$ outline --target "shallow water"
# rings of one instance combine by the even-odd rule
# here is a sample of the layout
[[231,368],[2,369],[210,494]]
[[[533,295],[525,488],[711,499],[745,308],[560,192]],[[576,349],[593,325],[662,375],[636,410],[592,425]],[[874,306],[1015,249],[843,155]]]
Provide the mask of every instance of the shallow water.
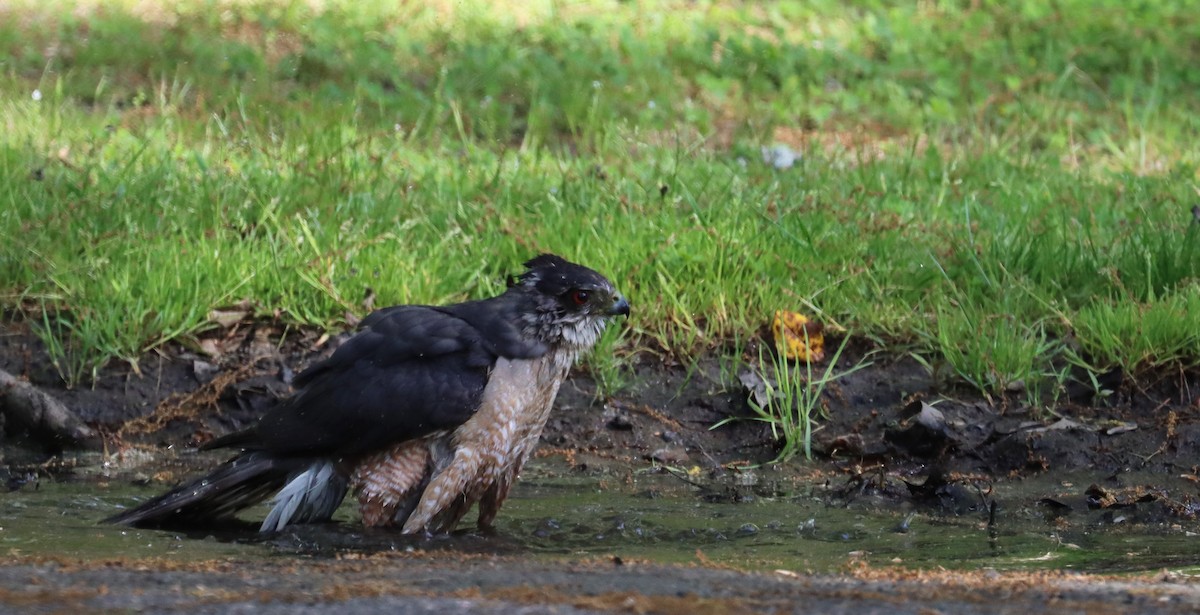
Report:
[[[0,553],[12,556],[63,556],[90,560],[151,557],[183,561],[304,557],[412,549],[442,549],[466,553],[488,552],[536,558],[616,557],[626,560],[707,564],[753,570],[841,571],[861,563],[922,568],[1066,569],[1090,572],[1115,572],[1169,569],[1198,570],[1200,539],[1196,522],[1174,519],[1140,522],[1132,511],[1078,511],[1065,516],[1053,516],[1033,502],[1062,482],[1026,481],[998,486],[992,496],[1000,504],[990,527],[985,507],[955,515],[905,504],[860,502],[831,504],[822,488],[795,482],[790,492],[773,487],[760,496],[750,488],[737,497],[711,497],[713,493],[670,475],[650,473],[604,477],[565,474],[540,464],[528,471],[500,515],[495,535],[466,531],[449,537],[414,539],[381,530],[365,530],[354,523],[354,510],[348,503],[337,514],[338,523],[307,527],[262,538],[252,530],[194,533],[101,526],[98,521],[138,498],[156,494],[162,487],[135,487],[123,481],[48,481],[0,496]],[[246,519],[262,518],[263,508],[247,512]]]
[[803,493],[758,497],[736,503],[697,500],[695,489],[663,476],[639,478],[636,485],[602,489],[586,481],[530,480],[523,487],[518,504],[509,512],[502,532],[520,538],[529,551],[540,554],[607,555],[667,562],[707,561],[747,569],[782,569],[819,572],[836,572],[861,561],[918,568],[1067,569],[1094,572],[1139,571],[1200,564],[1200,540],[1195,523],[1135,523],[1120,515],[1073,513],[1074,518],[1048,516],[1040,506],[1017,504],[1048,487],[1035,482],[997,488],[993,496],[1000,504],[990,528],[986,509],[954,516],[895,504],[829,504],[819,490],[800,488]]

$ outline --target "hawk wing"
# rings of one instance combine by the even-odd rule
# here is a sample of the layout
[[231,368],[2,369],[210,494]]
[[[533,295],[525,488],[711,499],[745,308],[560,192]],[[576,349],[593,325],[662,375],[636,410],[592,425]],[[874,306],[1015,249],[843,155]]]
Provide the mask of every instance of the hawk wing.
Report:
[[478,407],[496,357],[533,358],[547,352],[542,343],[524,340],[511,315],[519,306],[507,305],[502,297],[441,307],[399,306],[374,312],[363,321],[361,331],[344,343],[327,359],[303,371],[294,381],[299,391],[270,410],[253,428],[212,441],[206,448],[237,446],[283,455],[351,457],[443,429],[455,428],[471,417]]

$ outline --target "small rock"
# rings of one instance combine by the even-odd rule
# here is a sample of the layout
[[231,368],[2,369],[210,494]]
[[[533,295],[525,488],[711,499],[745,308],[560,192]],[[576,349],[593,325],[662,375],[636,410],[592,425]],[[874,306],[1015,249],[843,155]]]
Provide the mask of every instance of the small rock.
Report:
[[603,415],[606,427],[613,430],[626,431],[632,430],[634,426],[628,411],[623,408],[610,406],[606,406]]
[[683,448],[679,447],[670,446],[655,450],[651,455],[651,459],[662,464],[676,466],[684,464],[689,460],[689,456]]
[[281,362],[278,377],[281,382],[290,386],[293,383],[295,375],[294,371],[285,363]]
[[917,401],[908,405],[901,414],[907,416],[898,427],[886,430],[883,437],[886,442],[914,456],[930,458],[940,456],[952,441],[946,427],[946,420],[943,413],[924,401]]
[[763,161],[778,170],[785,170],[791,168],[800,157],[800,155],[787,145],[778,144],[768,147],[764,145],[761,149]]
[[193,373],[199,383],[203,384],[212,380],[219,371],[218,367],[209,362],[197,359],[192,361]]

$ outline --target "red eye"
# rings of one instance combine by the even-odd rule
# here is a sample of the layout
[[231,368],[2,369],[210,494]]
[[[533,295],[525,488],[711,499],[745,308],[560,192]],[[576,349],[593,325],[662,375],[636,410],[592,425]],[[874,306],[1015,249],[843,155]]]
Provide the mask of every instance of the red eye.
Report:
[[571,297],[575,304],[580,306],[584,305],[588,300],[591,294],[587,291],[581,290],[576,290],[572,293]]

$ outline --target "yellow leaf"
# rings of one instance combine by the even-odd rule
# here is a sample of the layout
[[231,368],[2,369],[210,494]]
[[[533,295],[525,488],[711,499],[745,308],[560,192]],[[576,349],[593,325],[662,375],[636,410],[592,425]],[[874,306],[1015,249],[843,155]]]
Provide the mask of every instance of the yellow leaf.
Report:
[[825,354],[824,349],[823,326],[819,323],[799,313],[785,310],[776,310],[772,325],[772,330],[776,347],[781,352],[789,359],[811,362],[818,362],[824,359]]

